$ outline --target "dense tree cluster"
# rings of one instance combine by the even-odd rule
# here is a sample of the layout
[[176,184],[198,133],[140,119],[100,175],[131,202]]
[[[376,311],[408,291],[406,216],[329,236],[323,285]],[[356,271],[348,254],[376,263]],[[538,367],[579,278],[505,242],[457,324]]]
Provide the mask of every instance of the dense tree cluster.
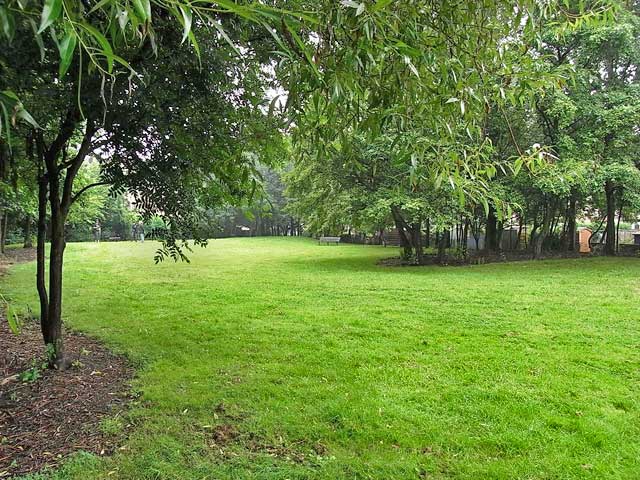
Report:
[[[596,234],[604,224],[603,248],[608,255],[616,253],[618,228],[622,219],[635,220],[640,212],[639,154],[640,96],[640,19],[637,5],[610,4],[616,7],[616,22],[586,22],[568,31],[552,16],[542,20],[544,34],[525,52],[532,70],[568,77],[566,82],[550,82],[529,98],[506,91],[488,102],[478,118],[480,131],[460,141],[460,153],[453,149],[441,150],[440,135],[435,139],[407,127],[387,126],[381,134],[335,142],[319,156],[315,144],[307,142],[298,152],[296,165],[289,177],[292,209],[313,233],[338,235],[353,229],[372,235],[392,227],[397,230],[406,255],[421,263],[423,245],[436,236],[440,254],[454,236],[464,256],[469,238],[485,235],[485,248],[499,251],[503,227],[509,223],[519,230],[513,247],[529,248],[534,258],[542,255],[544,250],[574,251],[577,225],[581,221],[591,222]],[[444,171],[440,164],[443,155],[451,156],[444,168],[462,164],[464,170]],[[421,144],[427,144],[434,155],[415,154]],[[458,104],[457,95],[441,104]],[[514,101],[500,102],[501,96]],[[521,77],[517,82],[529,83]]]

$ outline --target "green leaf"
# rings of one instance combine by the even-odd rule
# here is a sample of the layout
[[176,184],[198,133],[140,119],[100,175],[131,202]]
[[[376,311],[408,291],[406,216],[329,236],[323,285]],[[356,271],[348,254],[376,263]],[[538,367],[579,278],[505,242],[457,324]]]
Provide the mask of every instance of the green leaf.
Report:
[[27,110],[23,108],[20,108],[16,113],[16,117],[24,121],[29,124],[33,127],[38,129],[41,128],[39,125]]
[[6,303],[6,316],[10,330],[16,335],[20,334],[21,328],[20,320],[17,314],[13,308],[10,304]]
[[320,77],[320,73],[307,47],[301,39],[296,31],[288,22],[284,22],[287,28],[294,40],[297,45],[303,53],[309,64],[312,68],[316,76]]
[[199,45],[193,32],[194,31],[190,31],[188,35],[190,42],[194,49],[199,60],[200,60],[201,55]]
[[237,55],[241,55],[239,51],[228,35],[222,26],[218,21],[214,20],[211,21],[213,25],[218,31],[222,37],[232,48]]
[[15,21],[13,16],[11,12],[3,5],[0,8],[0,26],[5,36],[11,44],[15,34]]
[[94,7],[93,6],[89,12],[89,14],[93,13],[98,10],[100,9],[112,1],[113,0],[100,0]]
[[77,42],[77,38],[75,33],[73,30],[69,30],[58,46],[60,55],[59,74],[60,78],[64,77],[70,67],[74,52]]
[[178,7],[182,15],[183,19],[183,34],[181,42],[183,44],[188,37],[191,31],[192,23],[192,14],[191,9],[187,6],[179,5]]
[[384,9],[391,4],[393,0],[377,0],[372,10],[374,12]]
[[489,205],[487,200],[483,195],[480,199],[484,209],[485,215],[489,216]]
[[45,0],[41,18],[41,21],[38,33],[42,33],[45,29],[51,25],[59,18],[62,11],[62,0]]
[[118,23],[121,30],[124,31],[127,24],[129,20],[129,15],[127,10],[121,10],[117,15]]
[[128,62],[121,57],[117,55],[113,54],[104,54],[105,57],[115,62],[120,64],[129,70],[130,70],[131,73],[136,74],[136,73],[133,69]]
[[12,107],[17,103],[19,102],[19,98],[13,91],[9,90],[5,90],[1,92],[0,91],[0,95],[3,97],[7,97],[3,100],[8,101],[12,101],[11,105]]
[[151,20],[151,9],[150,0],[133,0],[134,8],[137,14],[143,22]]
[[277,95],[271,100],[268,111],[268,116],[272,118],[273,114],[277,100],[281,97],[281,95]]
[[33,19],[29,18],[28,20],[34,34],[35,41],[39,48],[41,61],[44,61],[45,57],[45,49],[43,41],[41,36],[38,32],[38,28],[35,21]]
[[360,3],[350,0],[343,0],[340,2],[343,6],[352,8],[357,9],[360,7]]
[[9,114],[7,108],[7,104],[5,98],[0,97],[0,106],[2,113],[3,122],[0,123],[4,123],[4,127],[6,131],[6,135],[7,143],[10,148],[11,144],[11,127],[9,118]]
[[87,23],[82,23],[81,25],[97,42],[101,46],[103,54],[107,60],[107,70],[110,74],[113,69],[114,58],[114,54],[111,46],[105,36],[94,27]]

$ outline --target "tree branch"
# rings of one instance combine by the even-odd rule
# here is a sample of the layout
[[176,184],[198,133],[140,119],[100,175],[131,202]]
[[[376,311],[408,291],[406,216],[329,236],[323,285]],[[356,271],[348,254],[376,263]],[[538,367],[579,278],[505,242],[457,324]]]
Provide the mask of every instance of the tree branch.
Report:
[[503,107],[499,104],[498,105],[498,106],[505,121],[507,125],[511,139],[518,153],[522,158],[523,154],[522,150],[521,150],[516,138],[511,124]]
[[66,215],[72,202],[72,192],[74,180],[88,153],[91,151],[92,139],[96,131],[95,125],[91,119],[87,119],[84,136],[81,144],[76,155],[67,170],[65,177],[61,201],[61,205]]
[[87,185],[79,190],[77,193],[72,196],[71,201],[71,205],[84,193],[88,190],[95,187],[100,186],[109,185],[110,183],[111,182],[103,181],[99,181],[101,182],[97,182]]

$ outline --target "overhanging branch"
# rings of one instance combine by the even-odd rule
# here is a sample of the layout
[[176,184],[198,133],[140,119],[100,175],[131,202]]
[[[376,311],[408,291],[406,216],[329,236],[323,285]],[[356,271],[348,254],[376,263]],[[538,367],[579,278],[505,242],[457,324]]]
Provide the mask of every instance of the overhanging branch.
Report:
[[84,193],[90,189],[95,187],[109,185],[110,183],[106,181],[101,181],[99,182],[95,182],[85,186],[72,196],[71,200],[71,204],[72,204]]

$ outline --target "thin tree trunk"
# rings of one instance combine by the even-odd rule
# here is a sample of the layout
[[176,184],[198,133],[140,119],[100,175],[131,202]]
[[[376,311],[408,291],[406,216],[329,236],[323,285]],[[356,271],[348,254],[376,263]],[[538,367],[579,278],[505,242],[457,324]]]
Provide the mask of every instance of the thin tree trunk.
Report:
[[447,239],[447,235],[443,232],[442,232],[439,237],[438,242],[438,247],[437,260],[439,264],[445,263],[444,262],[444,260],[446,251]]
[[463,232],[462,245],[462,251],[465,258],[467,257],[468,249],[468,234],[470,226],[470,222],[468,218],[466,218],[464,222]]
[[4,254],[5,252],[5,248],[6,228],[6,223],[7,225],[6,219],[7,215],[4,211],[0,211],[0,254]]
[[423,246],[422,241],[421,222],[417,222],[412,225],[414,241],[413,242],[415,251],[415,255],[416,263],[419,265],[423,263]]
[[567,210],[566,217],[567,229],[566,227],[565,250],[568,251],[575,251],[576,243],[576,204],[577,202],[575,193],[570,196],[569,204]]
[[65,217],[60,198],[60,182],[59,177],[55,172],[58,168],[52,162],[56,159],[49,159],[48,166],[54,165],[53,169],[49,167],[47,176],[49,184],[49,202],[51,217],[50,224],[51,236],[49,258],[49,301],[47,313],[47,321],[43,329],[44,343],[53,351],[48,352],[53,366],[64,368],[64,346],[62,334],[62,281],[63,259],[65,245],[64,236],[64,225]]
[[543,221],[539,233],[536,234],[535,238],[532,243],[533,249],[533,258],[537,259],[541,257],[544,243],[549,233],[552,220],[554,213],[551,208],[547,208],[544,214]]
[[485,249],[492,251],[496,251],[499,247],[497,240],[497,218],[493,206],[490,206],[489,211],[487,218],[485,233]]
[[620,197],[618,213],[618,219],[616,229],[616,255],[619,251],[619,243],[620,235],[619,237],[620,223],[622,218],[623,208],[622,192],[620,192]]
[[403,250],[403,258],[407,259],[411,258],[412,254],[412,243],[407,227],[406,223],[402,216],[397,207],[393,206],[391,208],[392,214],[396,228],[398,232]]
[[29,215],[25,219],[23,229],[24,237],[23,248],[33,248],[32,229],[32,219]]
[[523,219],[519,214],[518,216],[518,229],[516,241],[514,248],[514,250],[518,250],[520,245],[520,241],[522,233],[523,227]]
[[428,248],[430,247],[430,243],[431,229],[430,219],[427,219],[426,222],[426,230],[425,243],[425,247]]
[[[91,148],[92,137],[95,132],[94,123],[87,119],[82,142],[74,158],[67,162],[66,153],[68,143],[79,123],[80,117],[78,110],[70,110],[62,121],[59,134],[49,147],[45,150],[41,134],[37,142],[40,159],[44,161],[47,175],[41,175],[39,195],[38,258],[37,280],[41,306],[41,324],[44,341],[48,349],[49,366],[66,370],[70,361],[65,357],[62,333],[62,309],[63,265],[65,245],[65,222],[71,205],[77,197],[73,195],[73,183],[78,172]],[[51,240],[49,262],[49,286],[48,299],[44,283],[44,240],[46,229],[45,220],[47,199],[51,214],[50,225]],[[61,186],[61,178],[64,171],[64,181]],[[62,163],[57,162],[62,155]],[[48,199],[46,189],[48,185]]]
[[40,304],[40,321],[42,334],[46,344],[48,336],[47,327],[48,329],[48,295],[45,280],[46,271],[45,270],[45,256],[47,227],[46,223],[47,201],[48,183],[42,174],[39,180],[38,205],[37,242],[37,249],[36,254],[37,262],[36,281]]
[[616,210],[615,193],[615,188],[612,182],[608,181],[605,184],[605,189],[607,208],[606,240],[604,251],[606,255],[615,255],[616,241],[616,229],[615,214]]

